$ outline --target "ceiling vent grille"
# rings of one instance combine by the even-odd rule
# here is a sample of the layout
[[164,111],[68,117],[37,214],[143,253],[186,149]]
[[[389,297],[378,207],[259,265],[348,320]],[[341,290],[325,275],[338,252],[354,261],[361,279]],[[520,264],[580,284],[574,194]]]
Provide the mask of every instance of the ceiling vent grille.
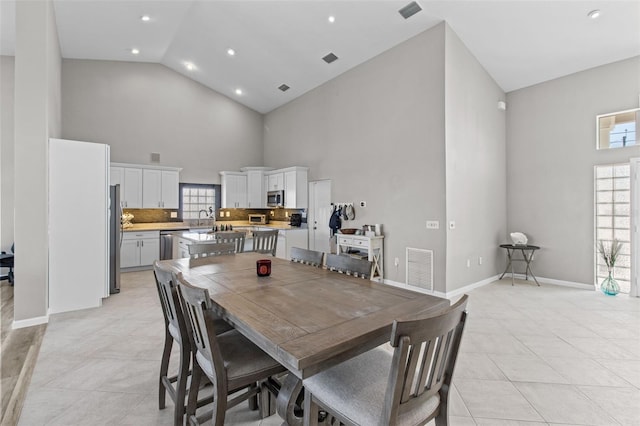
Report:
[[288,85],[284,84],[281,85],[277,88],[282,91],[283,92],[284,92],[290,89],[290,87]]
[[433,251],[430,250],[411,248],[406,247],[406,273],[407,285],[421,288],[429,291],[433,291]]
[[413,1],[402,8],[398,11],[403,18],[407,19],[422,10],[421,6],[417,3],[418,2]]
[[334,53],[330,53],[328,54],[322,58],[327,64],[329,64],[337,60],[338,58]]

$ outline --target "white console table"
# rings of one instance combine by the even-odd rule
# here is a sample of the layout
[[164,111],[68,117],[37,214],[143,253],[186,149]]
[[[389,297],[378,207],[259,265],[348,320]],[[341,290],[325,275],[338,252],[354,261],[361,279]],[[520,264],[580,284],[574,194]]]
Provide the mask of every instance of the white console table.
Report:
[[383,252],[384,252],[383,248],[384,236],[372,236],[341,234],[337,234],[337,250],[338,254],[343,253],[347,253],[350,248],[361,250],[366,250],[368,254],[368,260],[372,262],[373,266],[372,280],[382,282],[384,277],[383,268],[384,263]]

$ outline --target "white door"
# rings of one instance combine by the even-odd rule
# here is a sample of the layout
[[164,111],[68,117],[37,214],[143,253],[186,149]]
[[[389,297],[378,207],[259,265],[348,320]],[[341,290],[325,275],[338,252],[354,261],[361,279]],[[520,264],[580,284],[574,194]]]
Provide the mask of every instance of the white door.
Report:
[[638,176],[640,172],[640,158],[633,158],[630,160],[631,178],[631,273],[630,296],[640,297],[640,291],[638,282],[640,271],[640,183]]
[[330,252],[330,233],[329,222],[331,214],[331,180],[323,180],[319,181],[309,182],[309,210],[308,214],[309,244],[309,249],[317,251]]

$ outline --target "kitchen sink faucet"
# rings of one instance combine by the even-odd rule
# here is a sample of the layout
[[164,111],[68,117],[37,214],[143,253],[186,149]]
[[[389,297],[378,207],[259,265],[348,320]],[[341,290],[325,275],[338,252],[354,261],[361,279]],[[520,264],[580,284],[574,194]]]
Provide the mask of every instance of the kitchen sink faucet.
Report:
[[198,220],[198,226],[201,226],[201,214],[203,211],[208,219],[209,216],[209,212],[207,210],[203,209],[201,209],[200,211],[199,209]]

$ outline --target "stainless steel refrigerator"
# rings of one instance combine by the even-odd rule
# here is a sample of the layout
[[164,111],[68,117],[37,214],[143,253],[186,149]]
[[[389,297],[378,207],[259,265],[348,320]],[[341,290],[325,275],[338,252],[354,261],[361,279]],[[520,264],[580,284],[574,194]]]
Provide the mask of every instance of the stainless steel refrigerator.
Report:
[[121,222],[120,185],[110,185],[109,220],[109,294],[120,293],[120,255],[122,231]]

